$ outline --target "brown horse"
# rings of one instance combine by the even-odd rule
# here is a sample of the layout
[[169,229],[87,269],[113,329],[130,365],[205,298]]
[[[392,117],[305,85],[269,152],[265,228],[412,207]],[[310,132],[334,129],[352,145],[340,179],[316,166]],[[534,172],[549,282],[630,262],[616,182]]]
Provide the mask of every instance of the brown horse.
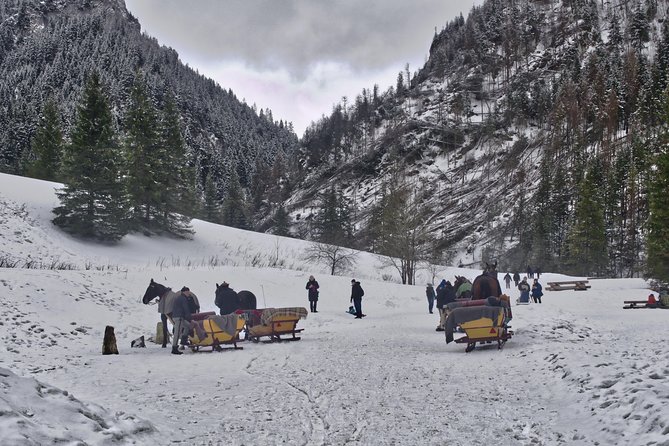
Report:
[[502,290],[499,282],[497,278],[497,262],[491,265],[486,262],[486,267],[482,274],[475,278],[472,287],[472,300],[483,299],[491,296],[498,297],[502,295]]

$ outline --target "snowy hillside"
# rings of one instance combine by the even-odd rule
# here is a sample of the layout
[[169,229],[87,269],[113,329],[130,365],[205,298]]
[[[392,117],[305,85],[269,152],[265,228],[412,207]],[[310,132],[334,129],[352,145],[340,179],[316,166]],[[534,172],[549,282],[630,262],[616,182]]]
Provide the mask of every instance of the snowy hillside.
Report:
[[[327,276],[326,267],[301,260],[307,242],[241,231],[194,220],[195,236],[191,241],[129,236],[116,246],[93,245],[69,238],[50,224],[55,184],[0,174],[0,257],[17,268],[0,268],[0,294],[4,306],[0,326],[0,443],[4,445],[49,444],[58,440],[91,444],[142,444],[171,443],[241,445],[269,444],[452,445],[571,445],[576,444],[669,445],[669,348],[664,340],[669,310],[622,310],[622,300],[646,298],[648,285],[641,279],[593,280],[589,291],[545,292],[544,303],[513,307],[515,335],[501,351],[484,347],[465,354],[463,344],[445,344],[443,333],[435,332],[437,314],[428,314],[423,286],[404,286],[381,279],[393,271],[379,269],[377,257],[361,252],[357,266],[345,276]],[[215,282],[228,281],[235,290],[249,289],[258,296],[259,306],[307,306],[305,283],[313,273],[321,285],[319,312],[300,322],[302,341],[290,343],[260,344],[244,343],[241,351],[174,355],[150,342],[145,349],[130,349],[132,339],[153,336],[159,317],[156,306],[139,303],[150,278],[175,289],[187,284],[198,296],[204,310],[213,310]],[[352,276],[361,280],[364,289],[363,310],[368,316],[360,321],[347,314]],[[120,355],[100,355],[105,325],[115,326]],[[438,275],[451,280],[455,273],[475,277],[480,271],[448,268]],[[565,276],[542,274],[542,282]],[[514,301],[518,292],[509,290]]]

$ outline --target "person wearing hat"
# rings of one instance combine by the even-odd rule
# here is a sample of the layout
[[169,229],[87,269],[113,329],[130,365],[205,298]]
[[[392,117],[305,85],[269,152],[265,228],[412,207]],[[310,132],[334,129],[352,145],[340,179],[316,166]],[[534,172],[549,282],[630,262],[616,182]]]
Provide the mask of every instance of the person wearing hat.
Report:
[[189,308],[192,314],[200,313],[200,306],[199,301],[196,295],[186,286],[181,289],[181,293],[185,295],[189,306]]
[[314,313],[317,312],[317,306],[319,293],[318,288],[319,290],[319,284],[315,279],[313,275],[311,275],[306,285],[306,289],[308,290],[308,298],[310,305],[310,311]]
[[430,314],[433,314],[433,308],[435,300],[436,294],[432,284],[431,283],[427,283],[426,290],[426,295],[428,302],[428,310]]
[[356,312],[356,318],[360,319],[365,316],[362,312],[361,306],[362,298],[364,294],[364,291],[361,286],[359,282],[354,279],[351,280],[352,290],[351,297],[351,301],[354,305]]
[[178,355],[182,354],[178,347],[180,339],[183,346],[187,343],[188,334],[190,333],[190,323],[192,319],[192,315],[190,311],[186,296],[182,291],[175,299],[172,313],[172,317],[174,329],[173,336],[172,354]]

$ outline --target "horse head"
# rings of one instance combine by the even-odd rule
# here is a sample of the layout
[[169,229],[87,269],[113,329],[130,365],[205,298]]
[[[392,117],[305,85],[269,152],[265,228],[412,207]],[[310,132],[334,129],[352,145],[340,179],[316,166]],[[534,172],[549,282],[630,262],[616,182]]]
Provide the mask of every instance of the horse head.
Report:
[[215,283],[216,286],[215,295],[217,298],[222,291],[223,291],[224,287],[224,285],[227,286],[227,283],[223,282],[222,284]]
[[483,272],[485,275],[497,278],[497,273],[498,275],[497,268],[497,261],[493,262],[495,263],[490,264],[487,262],[485,262],[485,268]]
[[158,283],[151,279],[149,286],[147,288],[142,300],[143,304],[148,304],[152,300],[163,295],[168,288]]

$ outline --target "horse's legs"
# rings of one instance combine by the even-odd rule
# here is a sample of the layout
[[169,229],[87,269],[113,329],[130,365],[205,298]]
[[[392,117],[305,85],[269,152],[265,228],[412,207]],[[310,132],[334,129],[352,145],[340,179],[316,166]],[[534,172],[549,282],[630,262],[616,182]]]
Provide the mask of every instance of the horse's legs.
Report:
[[161,313],[161,317],[162,327],[163,337],[162,348],[166,348],[166,346],[168,339],[167,321],[167,317],[166,315]]

